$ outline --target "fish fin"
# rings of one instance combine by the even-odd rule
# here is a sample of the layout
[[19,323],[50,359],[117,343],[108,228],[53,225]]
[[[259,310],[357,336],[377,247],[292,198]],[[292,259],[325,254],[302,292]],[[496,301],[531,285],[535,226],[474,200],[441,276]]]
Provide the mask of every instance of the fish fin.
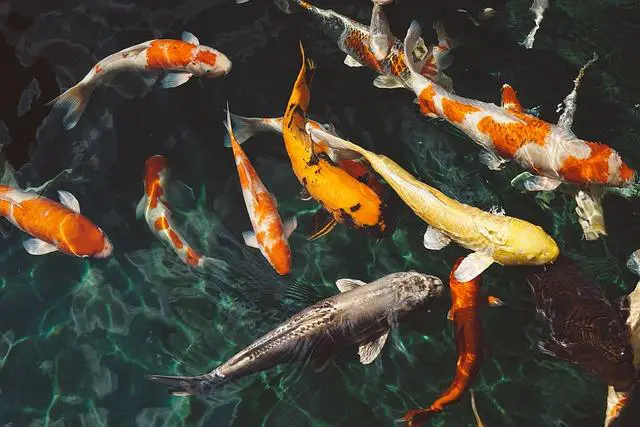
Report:
[[363,67],[364,65],[362,64],[357,60],[351,56],[349,55],[348,55],[345,57],[344,64],[350,67]]
[[138,203],[136,207],[136,219],[140,220],[143,216],[144,218],[146,208],[148,203],[148,199],[146,194],[144,194]]
[[620,416],[625,407],[628,405],[630,396],[631,396],[633,390],[620,392],[615,390],[613,386],[609,385],[608,388],[606,413],[604,426],[607,427],[611,426]]
[[307,201],[312,200],[312,197],[306,187],[303,187],[300,192],[298,198],[302,201]]
[[455,279],[461,282],[467,282],[472,280],[482,273],[494,263],[494,259],[487,255],[477,252],[473,252],[465,257],[456,270],[454,274]]
[[423,244],[426,249],[433,250],[439,250],[447,246],[451,241],[451,239],[440,231],[429,225],[423,237]]
[[322,349],[315,352],[311,362],[313,371],[316,373],[319,373],[325,370],[331,362],[333,354],[329,349]]
[[236,0],[236,4],[244,4],[249,2],[251,0]]
[[381,4],[374,2],[369,30],[369,47],[377,61],[381,61],[386,58],[389,54],[393,37],[386,16],[382,10]]
[[374,339],[364,343],[360,344],[358,351],[359,357],[361,363],[366,365],[371,363],[377,358],[385,344],[389,333],[388,329],[387,331],[378,337]]
[[411,73],[411,78],[420,81],[425,81],[429,79],[421,75],[421,69],[415,61],[413,53],[421,38],[421,33],[422,31],[419,23],[414,20],[411,23],[404,39],[404,53],[407,66]]
[[529,172],[524,172],[512,179],[511,184],[514,188],[533,192],[536,191],[551,191],[556,189],[562,182],[558,180],[551,178],[534,175]]
[[441,410],[427,408],[423,409],[414,409],[407,412],[399,422],[406,422],[409,427],[419,427],[423,426],[437,414],[437,413],[443,411]]
[[331,135],[338,136],[337,133],[337,131],[334,124],[332,123],[325,123],[321,125],[325,130],[327,132],[331,134]]
[[404,86],[400,80],[394,77],[384,75],[380,75],[373,80],[373,86],[378,88],[385,89],[404,88]]
[[21,206],[21,203],[24,201],[39,197],[38,193],[33,193],[29,192],[28,194],[24,194],[25,192],[18,190],[14,191],[8,191],[0,194],[0,200],[3,200],[14,205]]
[[639,249],[635,251],[634,251],[627,261],[626,265],[629,270],[630,270],[637,275],[640,276],[640,249]]
[[482,150],[479,154],[479,161],[486,166],[488,169],[496,171],[503,169],[508,160],[503,158],[493,151],[487,150]]
[[577,105],[577,92],[586,71],[592,64],[598,60],[598,55],[594,52],[592,60],[590,60],[580,69],[578,74],[574,81],[574,87],[572,91],[563,101],[564,110],[559,118],[557,125],[561,128],[567,130],[571,129],[575,112]]
[[283,12],[287,14],[291,14],[293,13],[291,0],[274,0],[275,5]]
[[451,321],[455,320],[454,319],[453,313],[453,309],[449,309],[447,313],[447,319]]
[[143,81],[144,84],[149,88],[150,88],[155,85],[158,80],[163,74],[160,72],[149,72],[151,73],[141,74],[139,75]]
[[497,307],[505,305],[505,304],[500,298],[493,296],[488,296],[486,301],[488,306],[493,307]]
[[340,292],[346,292],[358,288],[358,287],[366,285],[367,283],[363,281],[355,279],[342,278],[336,281],[336,285]]
[[210,257],[203,256],[200,260],[199,267],[203,269],[228,270],[229,264],[225,261],[218,259]]
[[[231,113],[233,133],[239,145],[241,144],[249,139],[257,133],[268,132],[272,132],[276,130],[274,127],[269,124],[269,119],[262,118],[246,117],[241,116]],[[231,143],[229,135],[225,135],[225,147],[231,147]],[[275,120],[281,123],[283,118],[276,118]]]
[[501,105],[504,109],[515,112],[523,112],[523,109],[517,97],[516,91],[508,84],[503,84],[501,91]]
[[172,88],[177,87],[187,82],[192,76],[192,74],[187,72],[170,72],[163,77],[161,81],[161,86],[164,88]]
[[289,238],[293,232],[294,232],[297,227],[297,218],[294,216],[284,221],[283,227],[284,229],[284,233],[287,238]]
[[628,304],[629,313],[626,322],[630,329],[634,334],[638,334],[640,331],[636,332],[636,329],[640,328],[640,280],[636,285],[635,289],[630,293],[626,297]]
[[168,202],[173,206],[188,206],[195,202],[196,198],[194,191],[191,187],[179,180],[173,179],[166,180],[164,184],[166,192],[163,197]]
[[198,376],[191,377],[185,376],[173,376],[151,375],[147,375],[147,379],[151,381],[169,386],[169,391],[172,396],[188,396],[196,394],[201,394],[210,392],[226,383],[227,381],[224,377],[217,375],[214,373]]
[[242,233],[242,234],[245,244],[249,247],[259,249],[259,246],[256,235],[253,231],[246,231]]
[[313,223],[314,225],[311,234],[307,235],[307,240],[313,241],[324,236],[333,230],[337,224],[337,221],[326,211],[323,209],[313,214]]
[[308,122],[305,129],[309,135],[314,137],[315,139],[324,141],[325,145],[334,150],[338,151],[342,159],[353,159],[350,157],[343,156],[343,152],[347,155],[350,153],[356,153],[361,155],[364,150],[355,144],[330,133],[323,129],[319,129],[311,126]]
[[80,214],[80,205],[76,197],[71,193],[63,190],[59,190],[58,193],[61,204],[65,206],[75,212]]
[[23,247],[29,254],[34,255],[42,255],[50,253],[59,250],[55,246],[51,244],[35,238],[31,238],[23,241]]
[[19,188],[19,186],[16,177],[16,172],[12,165],[8,161],[4,160],[4,170],[1,178],[0,179],[0,184],[8,186],[14,188]]
[[63,119],[63,126],[68,130],[73,128],[77,124],[87,105],[91,96],[95,89],[97,84],[89,80],[83,80],[46,104],[48,106],[65,111]]
[[55,176],[45,182],[39,186],[32,187],[28,187],[23,190],[26,192],[33,192],[39,195],[43,194],[51,185],[64,175],[71,175],[74,169],[69,168],[63,170]]
[[601,198],[602,194],[597,192],[595,193],[581,190],[575,195],[576,207],[575,211],[578,216],[578,221],[583,231],[584,236],[586,240],[595,240],[607,234],[605,224],[603,207]]
[[181,40],[188,43],[193,44],[197,46],[201,44],[200,43],[197,37],[191,33],[187,31],[183,31],[181,35]]

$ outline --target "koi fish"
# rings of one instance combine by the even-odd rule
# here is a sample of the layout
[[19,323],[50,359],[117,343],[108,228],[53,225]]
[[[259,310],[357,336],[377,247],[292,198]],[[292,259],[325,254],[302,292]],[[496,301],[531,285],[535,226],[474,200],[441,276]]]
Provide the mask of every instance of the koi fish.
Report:
[[104,232],[86,217],[81,214],[78,200],[70,193],[66,191],[58,191],[60,203],[54,201],[41,196],[37,192],[30,190],[25,191],[5,185],[0,185],[0,216],[4,217],[19,229],[33,237],[23,242],[23,246],[30,255],[42,255],[57,251],[79,257],[88,257],[105,258],[111,255],[113,247],[110,241]]
[[[380,8],[374,8],[374,29],[369,27],[337,13],[332,10],[321,9],[303,0],[276,0],[276,5],[286,13],[291,13],[290,5],[294,3],[310,14],[320,22],[325,33],[337,44],[339,49],[346,54],[345,65],[352,67],[366,66],[380,74],[373,82],[374,87],[388,89],[407,87],[404,81],[411,76],[406,64],[403,43],[388,31],[388,25],[386,17]],[[412,51],[421,64],[421,72],[426,76],[452,91],[452,81],[443,72],[451,63],[451,57],[447,54],[452,48],[452,40],[446,37],[442,24],[436,23],[439,45],[429,48],[422,41]],[[388,46],[388,54],[379,60],[372,49],[372,34],[378,36],[376,44],[381,43],[380,48],[375,48],[379,56],[383,54],[383,46]]]
[[[383,196],[384,189],[381,183],[372,172],[369,168],[357,159],[337,153],[332,150],[321,140],[314,140],[318,153],[322,152],[327,154],[339,167],[361,182],[365,183],[375,191],[378,195]],[[282,127],[283,117],[271,118],[258,118],[242,117],[231,113],[234,133],[239,144],[241,144],[257,133],[266,132],[282,134]],[[313,120],[308,119],[308,124],[313,127],[322,128],[331,133],[337,135],[334,127],[330,124],[321,124]],[[225,146],[232,146],[227,138],[225,138]],[[305,199],[306,196],[303,191],[301,198]]]
[[551,340],[539,343],[538,347],[543,353],[572,363],[598,376],[604,382],[618,391],[628,391],[636,381],[633,363],[633,352],[629,340],[627,328],[620,319],[620,315],[607,299],[600,287],[585,278],[575,262],[562,255],[553,265],[542,272],[533,274],[527,280],[531,288],[536,309],[540,317],[549,326]]
[[480,306],[487,304],[495,306],[503,305],[501,301],[494,297],[483,298],[481,290],[481,275],[467,282],[461,282],[456,279],[454,273],[464,258],[459,258],[454,265],[450,277],[449,285],[451,293],[452,307],[447,317],[453,321],[455,326],[454,333],[458,356],[455,376],[450,386],[428,408],[411,410],[402,418],[410,427],[422,425],[436,414],[443,411],[445,407],[458,401],[467,390],[479,371],[483,356],[483,349],[482,326],[480,318]]
[[298,362],[310,359],[314,372],[320,372],[326,368],[336,350],[346,345],[359,344],[358,352],[361,363],[366,364],[372,363],[379,355],[386,341],[390,329],[409,314],[425,308],[443,292],[443,282],[437,277],[411,271],[389,274],[370,283],[351,279],[340,279],[335,283],[341,293],[321,301],[302,310],[263,336],[209,373],[194,377],[149,375],[149,380],[170,386],[172,394],[180,396],[199,394],[209,394],[224,385],[249,375],[265,371],[279,364]]
[[150,40],[125,49],[109,56],[97,63],[81,81],[47,104],[66,111],[63,122],[65,128],[70,129],[74,127],[80,118],[94,90],[102,83],[108,83],[119,73],[125,71],[132,71],[142,73],[148,85],[153,85],[160,77],[162,88],[171,88],[179,86],[187,82],[192,76],[205,77],[215,77],[228,74],[231,69],[231,61],[223,54],[215,49],[200,44],[198,39],[192,34],[188,32],[182,32],[182,40],[164,39]]
[[382,11],[382,5],[389,2],[381,1],[373,1],[373,7],[370,27],[370,49],[377,61],[382,61],[387,57],[393,45],[393,37],[386,17]]
[[225,125],[228,131],[237,168],[244,199],[254,232],[243,232],[243,237],[246,245],[260,250],[263,255],[279,275],[289,274],[291,269],[291,251],[287,240],[297,226],[297,221],[295,216],[289,219],[283,224],[277,209],[277,202],[274,196],[266,189],[234,135],[231,120],[230,113],[227,108],[227,121]]
[[173,221],[167,198],[167,182],[168,174],[167,159],[160,155],[154,155],[145,161],[145,176],[144,181],[145,191],[136,208],[136,215],[137,219],[144,217],[150,229],[159,239],[172,248],[182,261],[195,268],[202,268],[208,265],[222,267],[226,266],[226,262],[204,256],[200,254],[190,246],[177,230]]
[[387,205],[374,190],[342,169],[324,153],[317,152],[305,127],[308,122],[305,116],[310,102],[310,87],[315,67],[313,61],[306,59],[301,44],[302,66],[293,88],[284,117],[282,130],[286,149],[295,175],[310,196],[321,204],[325,210],[331,214],[332,220],[326,227],[330,229],[338,223],[345,223],[353,228],[365,230],[376,237],[383,237],[392,231],[387,214]]
[[[563,181],[583,186],[589,184],[612,186],[620,186],[628,184],[634,180],[635,172],[623,162],[619,154],[608,146],[603,144],[579,139],[570,130],[573,118],[575,93],[570,94],[570,99],[558,125],[549,124],[532,115],[525,113],[512,86],[504,85],[502,89],[502,106],[470,99],[455,95],[436,83],[420,74],[418,67],[409,56],[407,63],[411,73],[409,84],[416,95],[422,113],[430,117],[441,118],[463,132],[484,149],[480,156],[480,161],[493,170],[500,170],[506,162],[513,159],[521,166],[534,174],[523,184],[528,191],[555,190]],[[416,47],[421,32],[419,24],[413,20],[405,39],[405,55]],[[581,78],[582,72],[576,82],[576,88]]]
[[[633,352],[633,363],[636,374],[636,379],[640,374],[640,282],[638,282],[634,290],[622,299],[621,304],[623,320],[626,325],[629,335],[629,339]],[[609,385],[608,390],[606,415],[604,426],[608,427],[619,418],[625,408],[631,400],[632,394],[635,390],[635,386],[632,390],[617,390],[613,387]],[[640,251],[636,251],[629,259],[627,263],[628,268],[636,274],[640,276]]]
[[507,216],[502,213],[486,212],[475,207],[461,203],[447,196],[438,190],[418,180],[392,160],[385,156],[376,154],[348,141],[339,138],[319,129],[307,129],[318,139],[324,139],[327,145],[336,150],[347,150],[360,154],[414,212],[419,217],[429,225],[424,236],[424,246],[431,250],[440,250],[453,241],[473,252],[466,257],[455,270],[455,279],[461,282],[467,282],[475,278],[495,262],[502,265],[542,265],[553,262],[559,254],[559,249],[555,241],[540,227],[523,220]]

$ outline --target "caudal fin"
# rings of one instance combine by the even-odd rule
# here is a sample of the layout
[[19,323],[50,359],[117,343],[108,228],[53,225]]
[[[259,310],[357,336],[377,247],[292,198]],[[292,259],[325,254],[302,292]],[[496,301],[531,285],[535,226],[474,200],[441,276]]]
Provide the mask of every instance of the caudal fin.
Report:
[[63,118],[63,124],[66,130],[72,129],[76,125],[84,111],[95,88],[95,84],[83,82],[81,82],[70,88],[59,96],[45,105],[64,110],[65,114]]
[[210,393],[227,382],[222,378],[214,373],[193,377],[181,376],[172,376],[148,375],[147,379],[151,381],[169,386],[169,393],[175,396],[186,396],[198,394],[200,395]]
[[[244,117],[230,113],[232,127],[233,133],[238,143],[241,144],[257,133],[273,131],[275,130],[267,123],[269,119]],[[225,136],[225,141],[224,143],[225,147],[231,147],[231,141],[228,132]]]

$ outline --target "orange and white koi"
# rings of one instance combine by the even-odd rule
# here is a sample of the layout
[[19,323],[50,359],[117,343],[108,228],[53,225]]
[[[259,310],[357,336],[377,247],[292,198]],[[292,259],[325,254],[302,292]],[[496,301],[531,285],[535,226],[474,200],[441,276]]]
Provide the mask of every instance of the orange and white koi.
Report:
[[80,118],[94,90],[102,83],[108,83],[117,74],[124,71],[132,71],[141,73],[149,85],[153,84],[161,77],[161,85],[165,88],[171,88],[179,86],[187,82],[192,76],[205,77],[215,77],[228,74],[232,65],[230,60],[223,54],[217,50],[200,44],[198,39],[192,34],[188,32],[182,32],[182,40],[166,39],[159,39],[147,41],[128,48],[111,55],[98,62],[81,81],[47,104],[67,111],[62,121],[66,129],[70,129],[74,127]]
[[[312,135],[310,136],[316,145],[316,153],[325,153],[342,169],[358,180],[366,184],[375,191],[378,195],[383,196],[384,192],[384,188],[380,181],[369,167],[353,156],[345,155],[345,152],[338,153],[327,146],[323,140],[317,139]],[[268,132],[282,134],[282,129],[283,117],[271,118],[265,118],[243,117],[231,113],[234,134],[238,143],[241,144],[257,133]],[[331,133],[337,135],[335,128],[330,124],[322,124],[313,120],[307,119],[307,126],[314,128],[322,128]],[[301,196],[305,201],[310,198],[303,189]],[[229,138],[225,138],[225,146],[230,147],[231,145]]]
[[452,306],[447,317],[454,322],[454,333],[458,356],[455,376],[450,386],[428,408],[409,411],[403,419],[410,426],[419,426],[439,412],[444,411],[445,407],[458,401],[469,388],[479,371],[484,350],[480,314],[480,308],[484,305],[498,306],[503,305],[502,301],[495,297],[483,298],[481,290],[481,275],[467,282],[461,282],[455,278],[455,271],[465,258],[459,258],[453,267],[450,276],[450,286]]
[[182,261],[195,268],[202,268],[208,265],[212,266],[217,265],[221,267],[227,264],[222,261],[203,256],[192,248],[185,240],[177,230],[174,224],[166,195],[167,191],[167,180],[168,174],[167,159],[161,155],[154,155],[145,161],[145,175],[144,182],[145,192],[138,204],[136,210],[137,219],[144,217],[152,232],[162,241],[172,248]]
[[283,275],[289,274],[291,270],[291,251],[287,240],[297,226],[297,221],[295,215],[283,223],[277,209],[277,202],[274,196],[269,192],[260,179],[245,153],[235,138],[230,117],[230,113],[227,107],[227,121],[225,125],[228,131],[246,206],[253,228],[253,232],[246,232],[242,235],[247,246],[259,249],[264,256],[278,274]]
[[[408,63],[411,74],[409,84],[416,95],[422,113],[430,117],[442,118],[463,132],[484,149],[479,159],[491,169],[498,170],[507,162],[512,159],[533,174],[523,184],[528,191],[553,190],[563,182],[581,185],[621,186],[631,183],[637,174],[623,162],[619,154],[607,145],[578,139],[570,129],[575,108],[575,93],[584,70],[578,78],[574,90],[565,101],[565,111],[556,126],[523,111],[514,89],[508,85],[502,87],[502,106],[470,99],[455,95],[433,81],[420,74],[418,67],[410,57]],[[421,33],[419,24],[413,21],[405,39],[405,53],[410,52],[415,48]]]
[[[388,28],[386,17],[380,8],[374,8],[374,25],[373,29],[336,12],[332,10],[319,8],[303,0],[276,0],[276,4],[286,13],[291,13],[290,3],[294,3],[309,13],[321,23],[324,32],[336,43],[341,51],[347,54],[344,63],[351,67],[357,67],[366,66],[380,74],[373,82],[374,87],[389,89],[407,87],[405,82],[410,76],[405,59],[405,54],[402,41],[392,35]],[[421,73],[452,91],[452,81],[443,72],[451,63],[451,58],[448,54],[452,47],[452,40],[447,37],[441,23],[434,24],[440,44],[428,48],[421,39],[420,45],[415,47],[412,51],[415,56],[419,58]],[[372,50],[372,34],[381,36],[375,44],[381,44]],[[377,58],[387,53],[381,60]]]
[[70,193],[66,191],[58,191],[60,203],[54,201],[41,196],[35,191],[26,191],[0,184],[0,214],[18,228],[33,237],[23,242],[23,246],[27,252],[33,255],[41,255],[57,251],[79,257],[88,257],[105,258],[111,255],[113,247],[105,233],[85,216],[81,214],[78,200]]

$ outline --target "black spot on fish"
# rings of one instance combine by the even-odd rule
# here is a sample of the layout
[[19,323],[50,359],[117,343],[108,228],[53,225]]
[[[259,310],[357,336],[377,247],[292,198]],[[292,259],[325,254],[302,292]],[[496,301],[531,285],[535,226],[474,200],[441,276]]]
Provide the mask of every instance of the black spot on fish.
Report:
[[350,210],[351,212],[355,212],[359,210],[361,208],[361,204],[359,203],[357,203],[357,204],[351,207]]
[[306,188],[307,184],[307,178],[305,177],[302,178],[302,183],[305,188]]

